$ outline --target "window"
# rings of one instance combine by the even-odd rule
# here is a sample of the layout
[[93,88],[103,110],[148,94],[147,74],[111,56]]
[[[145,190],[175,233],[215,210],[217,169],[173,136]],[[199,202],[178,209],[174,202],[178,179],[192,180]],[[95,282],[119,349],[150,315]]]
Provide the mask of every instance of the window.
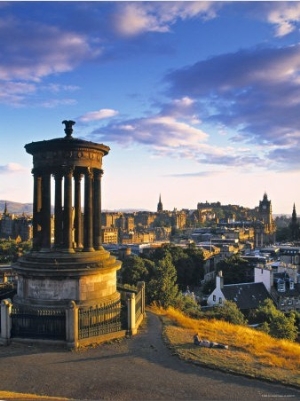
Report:
[[216,295],[213,295],[213,300],[215,303],[216,299]]
[[222,304],[222,297],[219,297],[219,304]]

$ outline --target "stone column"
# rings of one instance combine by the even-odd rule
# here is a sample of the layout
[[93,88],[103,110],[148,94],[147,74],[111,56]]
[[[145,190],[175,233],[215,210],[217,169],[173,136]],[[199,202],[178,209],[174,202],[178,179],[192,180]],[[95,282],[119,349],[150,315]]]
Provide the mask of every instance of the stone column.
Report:
[[128,334],[132,335],[136,334],[137,330],[136,329],[136,325],[135,306],[135,294],[133,293],[127,293],[127,309],[128,317],[127,315],[128,323]]
[[84,198],[85,196],[84,205],[84,251],[94,251],[93,242],[93,174],[88,166],[85,175],[85,191]]
[[59,247],[61,246],[63,241],[62,234],[63,221],[62,204],[62,173],[59,172],[54,174],[55,184],[55,219],[54,224],[55,222],[54,231],[55,243],[55,247]]
[[103,171],[101,170],[96,170],[94,173],[94,247],[97,251],[98,250],[102,248],[101,231],[101,179]]
[[42,200],[41,196],[42,196],[41,176],[35,171],[33,171],[34,179],[34,183],[33,206],[33,250],[39,250],[41,245],[41,216],[40,216]]
[[42,202],[41,215],[42,237],[42,247],[41,251],[49,251],[51,246],[51,198],[50,173],[42,173]]
[[12,303],[7,299],[5,299],[1,301],[1,341],[4,345],[8,345],[11,337],[11,315]]
[[75,237],[76,248],[81,248],[83,247],[82,242],[82,220],[81,199],[81,182],[82,176],[79,172],[75,172],[74,175],[75,182],[74,195],[75,217],[74,221]]
[[70,301],[67,309],[66,310],[66,335],[67,347],[70,349],[74,349],[78,348],[78,317],[79,309],[74,300]]
[[137,283],[137,288],[141,293],[141,312],[144,317],[145,315],[145,282],[143,281],[141,281]]
[[69,252],[74,252],[72,235],[73,233],[73,222],[72,215],[73,211],[72,204],[72,189],[73,169],[69,168],[64,175],[64,204],[63,227],[63,249]]

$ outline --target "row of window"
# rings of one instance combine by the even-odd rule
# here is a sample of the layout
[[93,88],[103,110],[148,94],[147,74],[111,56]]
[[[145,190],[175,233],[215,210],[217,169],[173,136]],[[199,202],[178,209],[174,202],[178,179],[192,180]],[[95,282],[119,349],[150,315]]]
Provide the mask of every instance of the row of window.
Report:
[[298,298],[292,299],[294,298],[288,298],[286,299],[282,299],[280,302],[280,304],[281,306],[290,305],[288,306],[292,305],[296,305],[300,304],[300,299]]
[[[213,302],[216,302],[216,295],[213,295]],[[219,304],[222,304],[222,297],[219,297]]]

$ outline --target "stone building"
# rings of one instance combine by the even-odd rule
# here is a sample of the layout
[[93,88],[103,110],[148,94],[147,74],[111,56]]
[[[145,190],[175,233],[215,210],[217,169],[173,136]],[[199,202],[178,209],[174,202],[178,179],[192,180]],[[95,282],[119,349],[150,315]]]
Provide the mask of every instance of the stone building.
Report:
[[1,217],[0,224],[0,234],[1,238],[5,238],[7,239],[14,236],[14,221],[15,217],[14,214],[12,214],[8,212],[7,203],[5,203],[4,211]]

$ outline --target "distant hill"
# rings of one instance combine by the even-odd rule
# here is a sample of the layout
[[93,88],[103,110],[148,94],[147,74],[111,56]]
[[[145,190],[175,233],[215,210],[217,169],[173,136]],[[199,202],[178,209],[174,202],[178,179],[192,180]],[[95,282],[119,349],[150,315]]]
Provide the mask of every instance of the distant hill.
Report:
[[7,200],[0,200],[0,213],[2,213],[4,212],[5,204],[7,204],[7,209],[8,213],[16,214],[20,214],[24,213],[27,214],[31,214],[33,210],[33,204],[31,203],[20,203]]

